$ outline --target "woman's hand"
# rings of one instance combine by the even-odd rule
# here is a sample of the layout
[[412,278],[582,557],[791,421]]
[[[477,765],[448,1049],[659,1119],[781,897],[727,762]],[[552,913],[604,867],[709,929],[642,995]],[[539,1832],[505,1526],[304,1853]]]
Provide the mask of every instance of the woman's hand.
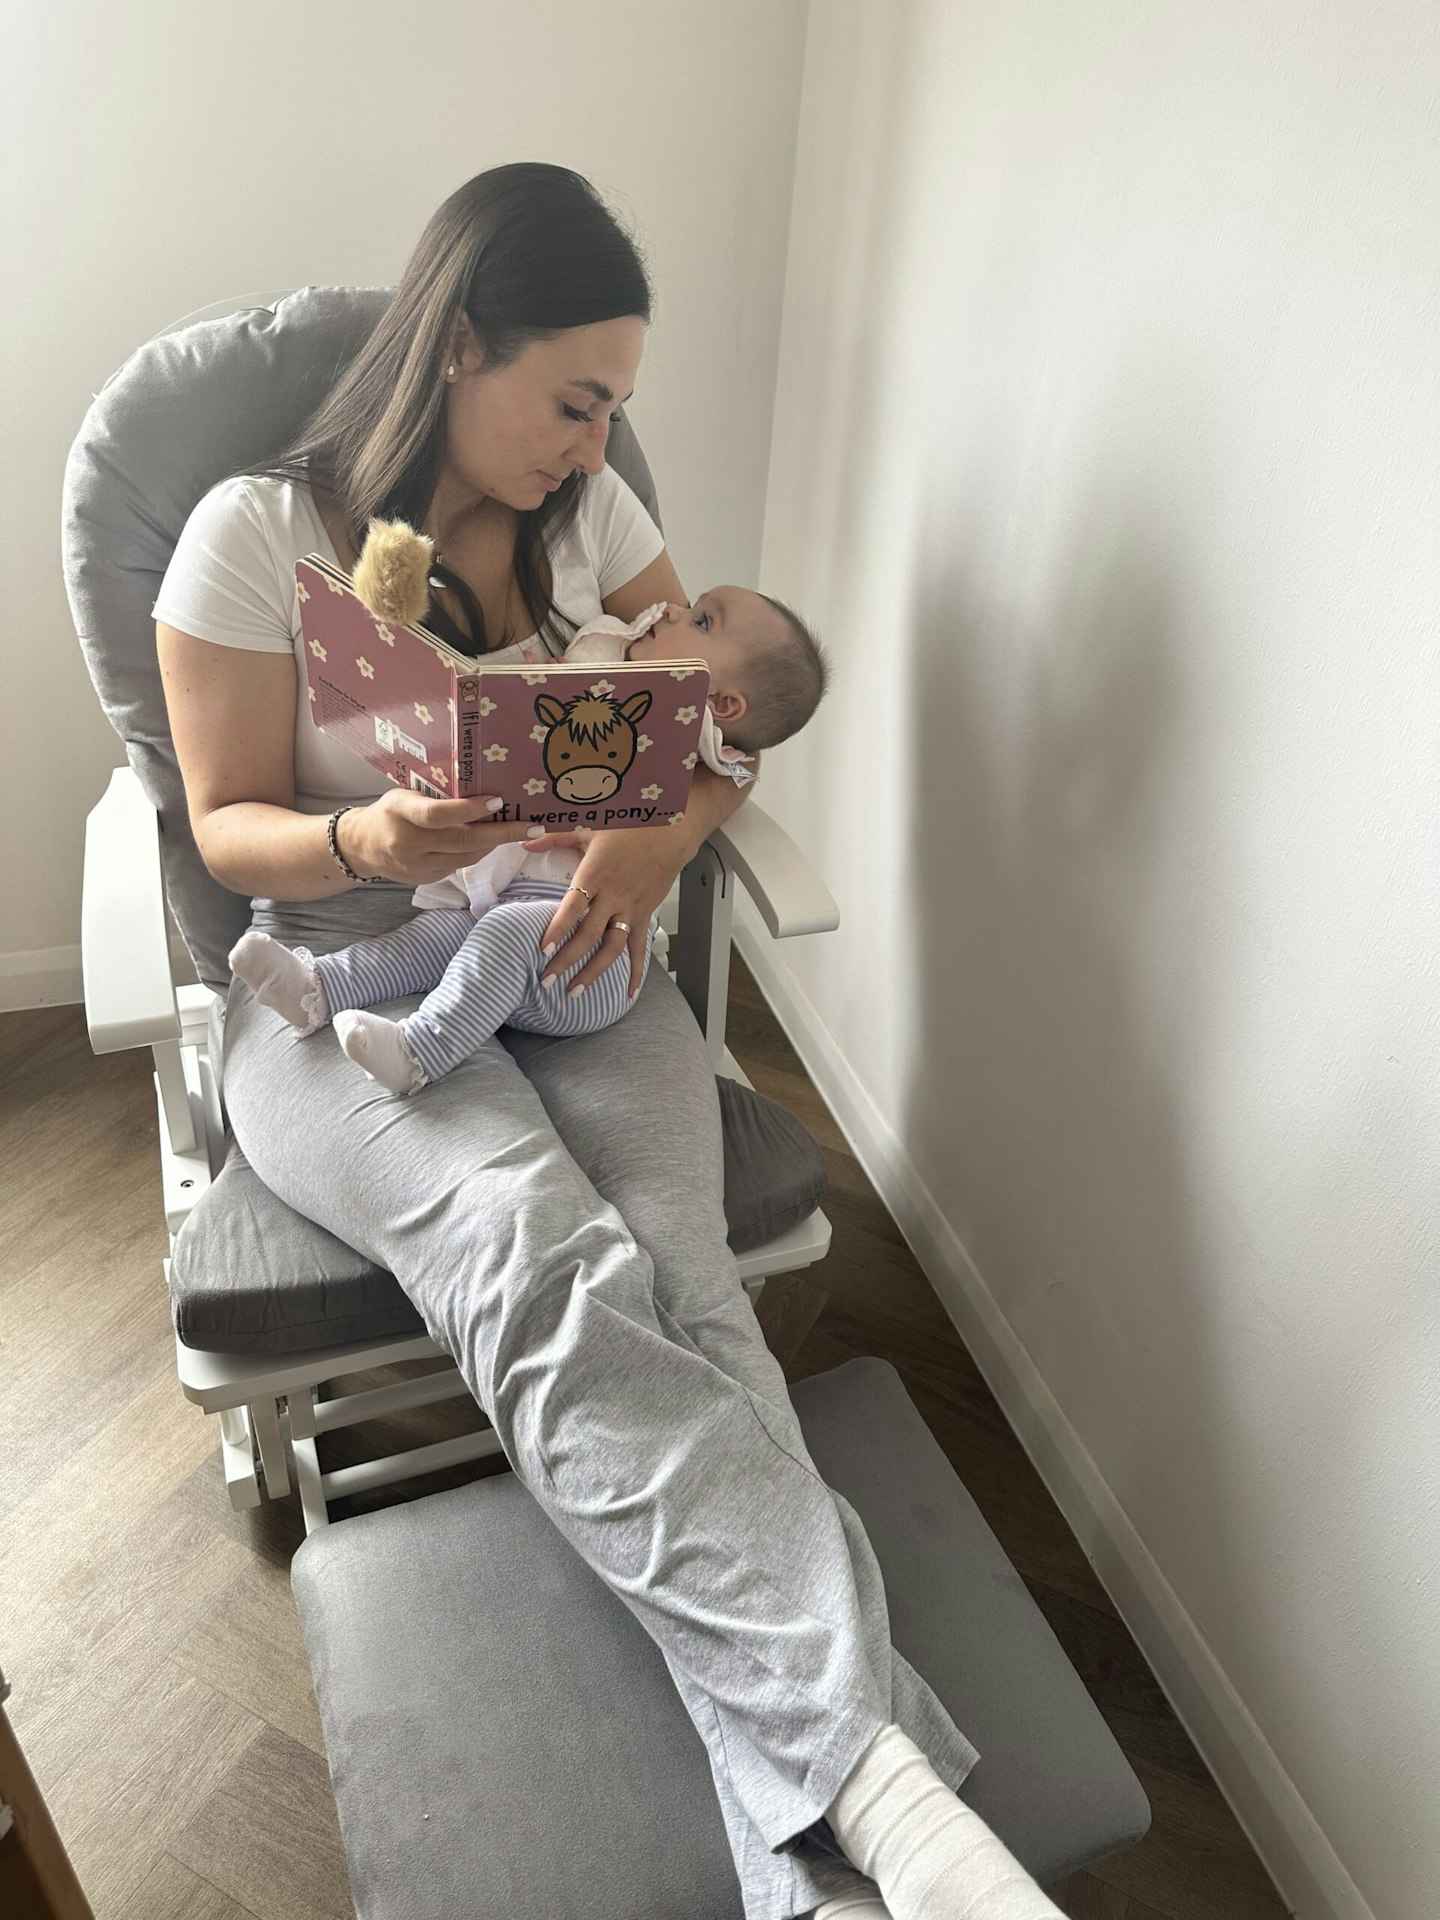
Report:
[[393,788],[370,804],[347,809],[336,823],[336,840],[346,861],[362,877],[378,876],[415,886],[442,878],[459,868],[473,864],[498,847],[525,838],[528,830],[524,821],[497,826],[489,823],[489,814],[502,803],[485,795],[453,800],[435,800],[406,789]]
[[[552,954],[543,970],[541,980],[559,975],[599,939],[597,949],[569,986],[587,986],[609,968],[629,946],[631,982],[629,999],[638,992],[650,920],[694,851],[693,837],[679,825],[606,831],[546,834],[529,843],[537,851],[552,847],[574,847],[584,852],[572,886],[587,890],[568,892],[546,928],[541,951]],[[628,923],[629,933],[611,923],[618,920]]]

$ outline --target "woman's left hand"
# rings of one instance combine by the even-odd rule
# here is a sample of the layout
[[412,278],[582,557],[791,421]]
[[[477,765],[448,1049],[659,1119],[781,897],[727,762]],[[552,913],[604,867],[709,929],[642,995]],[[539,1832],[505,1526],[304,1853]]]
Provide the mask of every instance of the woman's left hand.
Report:
[[[677,825],[604,831],[545,834],[525,843],[531,851],[568,846],[584,853],[571,885],[586,890],[568,892],[558,907],[542,939],[542,949],[556,948],[541,973],[542,981],[562,973],[601,936],[597,949],[569,987],[587,986],[609,968],[629,946],[631,981],[629,999],[634,1000],[641,977],[650,920],[693,853],[690,835]],[[615,925],[616,920],[628,924],[629,932]]]

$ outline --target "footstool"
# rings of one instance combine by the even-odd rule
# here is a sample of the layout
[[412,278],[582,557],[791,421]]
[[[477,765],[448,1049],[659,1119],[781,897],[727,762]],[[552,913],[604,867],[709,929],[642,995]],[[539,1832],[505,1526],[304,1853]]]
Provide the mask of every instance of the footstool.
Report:
[[[579,1913],[614,1920],[743,1920],[740,1893],[703,1746],[647,1633],[554,1527],[515,1475],[507,1473],[318,1529],[296,1550],[291,1575],[316,1690],[358,1920],[560,1920]],[[981,1754],[962,1794],[1042,1884],[1050,1884],[1145,1834],[1151,1811],[1139,1783],[1074,1669],[888,1362],[867,1356],[796,1384],[791,1395],[817,1469],[860,1513],[885,1576],[893,1643],[929,1683]]]

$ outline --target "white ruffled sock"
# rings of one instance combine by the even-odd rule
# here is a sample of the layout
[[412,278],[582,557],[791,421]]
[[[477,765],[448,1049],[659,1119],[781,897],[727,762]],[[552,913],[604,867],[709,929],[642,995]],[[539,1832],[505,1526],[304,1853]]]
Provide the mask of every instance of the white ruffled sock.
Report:
[[407,1095],[428,1084],[423,1069],[406,1042],[399,1024],[385,1017],[363,1010],[345,1010],[334,1016],[333,1025],[342,1050],[372,1078],[395,1094]]
[[247,984],[258,1002],[279,1012],[304,1035],[314,1032],[330,1018],[325,990],[315,970],[313,956],[305,949],[290,950],[264,932],[253,929],[246,932],[228,955],[231,972]]
[[1063,1915],[988,1826],[938,1777],[924,1754],[897,1724],[885,1726],[842,1786],[826,1817],[843,1852],[859,1870],[875,1881],[893,1920],[1063,1920]]

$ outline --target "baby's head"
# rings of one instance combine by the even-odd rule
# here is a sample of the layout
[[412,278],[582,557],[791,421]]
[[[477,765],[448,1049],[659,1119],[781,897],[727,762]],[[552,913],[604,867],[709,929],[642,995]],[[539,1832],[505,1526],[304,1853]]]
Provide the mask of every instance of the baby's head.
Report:
[[643,634],[627,649],[630,660],[703,659],[710,670],[709,705],[727,743],[751,754],[786,740],[808,722],[825,691],[830,668],[818,641],[802,620],[784,604],[752,590],[727,585],[708,589],[688,608],[671,603],[647,634]]

